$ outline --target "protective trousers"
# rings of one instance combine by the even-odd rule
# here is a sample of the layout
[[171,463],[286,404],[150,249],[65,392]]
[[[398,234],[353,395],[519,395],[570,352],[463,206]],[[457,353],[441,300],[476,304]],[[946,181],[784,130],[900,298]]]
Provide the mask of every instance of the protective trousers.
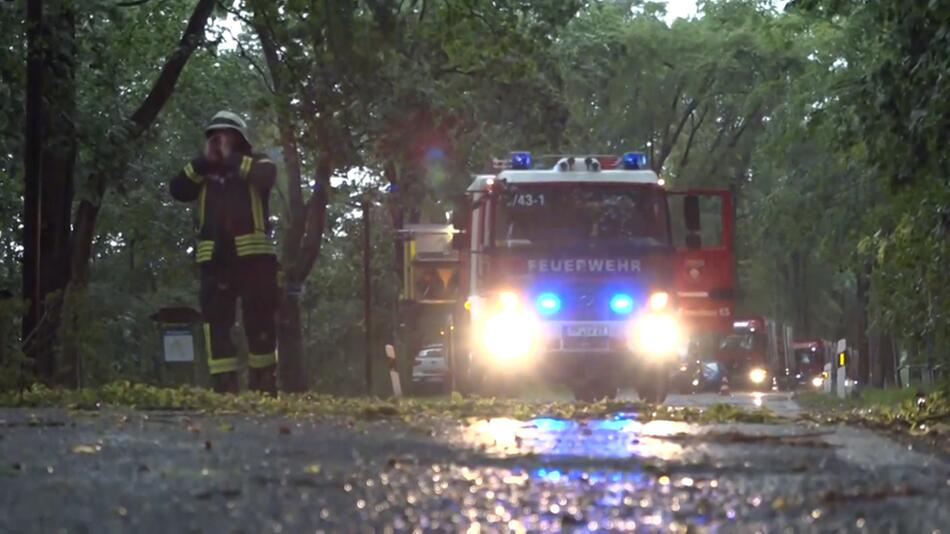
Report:
[[200,303],[205,320],[204,331],[205,345],[214,389],[218,392],[237,392],[239,388],[237,350],[231,338],[231,329],[235,322],[237,299],[241,301],[243,323],[249,351],[248,368],[248,385],[251,390],[276,393],[276,316],[279,300],[278,265],[275,257],[271,255],[256,255],[245,257],[232,257],[225,261],[211,261],[201,265],[200,294]]

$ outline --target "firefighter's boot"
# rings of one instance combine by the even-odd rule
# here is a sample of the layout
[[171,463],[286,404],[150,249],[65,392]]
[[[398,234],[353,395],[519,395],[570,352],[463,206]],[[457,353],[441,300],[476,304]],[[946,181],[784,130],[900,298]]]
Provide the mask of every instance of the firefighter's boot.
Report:
[[225,372],[212,375],[211,379],[213,388],[216,393],[222,393],[237,394],[239,391],[239,378],[237,372]]
[[276,365],[272,365],[267,367],[248,370],[248,385],[250,390],[267,394],[275,397],[277,393],[277,384]]

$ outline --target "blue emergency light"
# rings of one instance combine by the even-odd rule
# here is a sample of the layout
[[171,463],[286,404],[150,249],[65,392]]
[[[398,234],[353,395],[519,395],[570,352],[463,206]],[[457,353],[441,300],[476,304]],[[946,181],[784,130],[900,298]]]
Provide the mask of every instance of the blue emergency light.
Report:
[[647,168],[647,158],[646,154],[637,152],[628,152],[623,155],[623,168],[626,170],[639,170]]
[[532,168],[532,160],[530,152],[511,152],[511,158],[512,168],[518,170],[526,170]]
[[544,315],[553,315],[560,311],[562,304],[560,297],[556,293],[547,292],[540,294],[536,300],[536,306],[539,312]]
[[611,310],[615,313],[623,315],[630,314],[634,308],[634,300],[630,295],[623,293],[618,293],[613,295],[609,303]]

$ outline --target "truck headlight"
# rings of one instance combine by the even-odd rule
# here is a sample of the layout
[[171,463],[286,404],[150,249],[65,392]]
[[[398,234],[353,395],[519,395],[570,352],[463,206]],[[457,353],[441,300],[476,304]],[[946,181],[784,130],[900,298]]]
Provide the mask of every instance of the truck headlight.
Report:
[[488,353],[495,359],[501,361],[508,361],[520,359],[530,354],[534,347],[538,332],[538,326],[535,318],[529,313],[518,310],[506,310],[490,314],[484,323],[483,336],[482,342]]
[[631,350],[655,356],[674,354],[680,343],[680,329],[675,318],[667,314],[648,313],[637,318],[633,324],[630,346]]
[[811,379],[811,383],[813,387],[818,388],[822,387],[824,381],[822,377],[820,376],[816,376]]
[[762,383],[766,380],[767,376],[766,370],[759,368],[753,368],[749,373],[749,379],[754,383],[758,384]]
[[659,291],[651,294],[648,301],[650,309],[654,311],[660,311],[666,309],[669,303],[669,294],[663,291]]

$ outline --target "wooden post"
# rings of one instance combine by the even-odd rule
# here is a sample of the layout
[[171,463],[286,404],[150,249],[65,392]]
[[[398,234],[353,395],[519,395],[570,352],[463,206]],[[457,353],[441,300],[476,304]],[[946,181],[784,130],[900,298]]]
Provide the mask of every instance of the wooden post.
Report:
[[365,358],[365,385],[367,394],[372,393],[372,354],[373,350],[372,335],[372,313],[371,309],[372,301],[370,264],[371,266],[370,211],[370,205],[368,197],[364,196],[362,203],[363,233],[363,280],[364,314]]

